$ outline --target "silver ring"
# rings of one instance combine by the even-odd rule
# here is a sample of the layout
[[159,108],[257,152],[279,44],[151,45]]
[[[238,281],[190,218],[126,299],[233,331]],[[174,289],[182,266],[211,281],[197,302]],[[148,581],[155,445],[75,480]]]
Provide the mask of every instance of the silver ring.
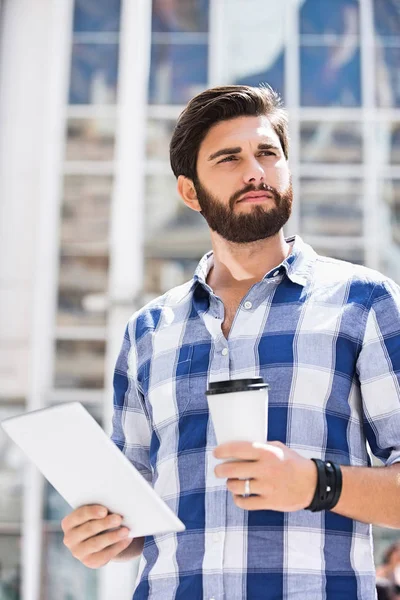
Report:
[[250,479],[246,479],[245,481],[244,490],[243,498],[248,498],[250,495],[251,494],[250,489]]

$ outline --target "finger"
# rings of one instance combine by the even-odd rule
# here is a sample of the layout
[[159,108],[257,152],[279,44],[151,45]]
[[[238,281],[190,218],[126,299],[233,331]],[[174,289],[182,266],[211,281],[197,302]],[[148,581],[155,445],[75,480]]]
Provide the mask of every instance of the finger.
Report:
[[132,538],[128,538],[123,540],[109,546],[103,550],[94,554],[88,556],[83,559],[82,562],[84,565],[90,568],[97,568],[102,566],[106,564],[111,560],[115,558],[129,546],[132,542]]
[[[227,487],[229,491],[236,495],[243,495],[245,492],[245,481],[241,480],[233,479],[228,479],[227,483]],[[262,490],[260,484],[259,480],[255,479],[250,479],[250,493],[253,494],[261,495],[264,490]]]
[[105,533],[92,537],[81,543],[77,547],[73,549],[73,554],[77,559],[82,560],[91,555],[101,552],[106,548],[126,539],[129,534],[129,528],[124,527],[114,531]]
[[75,510],[62,520],[61,525],[64,532],[65,532],[86,522],[90,520],[101,519],[107,516],[108,512],[107,508],[103,506],[99,505],[85,505]]
[[249,479],[258,477],[260,468],[260,465],[258,461],[239,461],[235,462],[230,462],[218,465],[215,468],[215,475],[220,478],[237,479]]
[[233,495],[233,499],[236,505],[244,510],[265,510],[265,499],[261,496],[252,496],[244,499],[242,495]]
[[112,514],[103,519],[89,521],[73,529],[66,532],[64,536],[64,544],[71,549],[77,546],[88,539],[98,535],[107,530],[120,526],[122,522],[122,518],[120,515]]
[[222,459],[231,458],[235,458],[243,460],[257,460],[260,455],[260,450],[254,447],[251,442],[236,441],[238,442],[228,442],[220,445],[214,449],[213,453],[216,458]]
[[257,442],[253,444],[253,447],[260,450],[265,457],[265,452],[269,453],[269,454],[274,456],[280,460],[284,460],[284,450],[286,446],[280,442],[269,442],[265,444],[257,443]]

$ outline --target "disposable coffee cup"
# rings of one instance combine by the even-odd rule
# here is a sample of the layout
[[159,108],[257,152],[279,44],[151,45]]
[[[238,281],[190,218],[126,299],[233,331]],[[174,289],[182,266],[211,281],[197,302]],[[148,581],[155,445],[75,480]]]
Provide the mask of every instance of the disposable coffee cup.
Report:
[[218,444],[234,441],[244,441],[266,443],[268,432],[268,391],[269,385],[265,383],[262,377],[249,378],[215,382],[210,383],[206,392],[209,409]]

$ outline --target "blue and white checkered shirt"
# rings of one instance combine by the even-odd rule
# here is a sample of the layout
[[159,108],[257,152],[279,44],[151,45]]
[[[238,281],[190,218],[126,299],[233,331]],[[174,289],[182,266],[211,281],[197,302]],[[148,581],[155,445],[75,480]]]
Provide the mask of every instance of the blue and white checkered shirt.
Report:
[[375,598],[375,579],[370,526],[327,511],[313,513],[304,510],[288,513],[265,510],[248,512],[236,507],[223,479],[216,478],[214,468],[218,462],[211,454],[217,444],[204,393],[209,381],[261,376],[269,383],[269,440],[279,440],[305,457],[330,459],[343,465],[366,466],[371,464],[366,445],[387,465],[400,461],[400,289],[393,281],[370,269],[319,255],[298,236],[286,240],[293,246],[290,255],[249,290],[240,304],[227,340],[221,330],[225,307],[205,281],[213,262],[212,251],[202,258],[192,280],[147,304],[130,318],[116,367],[113,430],[112,439],[186,525],[186,531],[146,538],[133,600],[371,600]]

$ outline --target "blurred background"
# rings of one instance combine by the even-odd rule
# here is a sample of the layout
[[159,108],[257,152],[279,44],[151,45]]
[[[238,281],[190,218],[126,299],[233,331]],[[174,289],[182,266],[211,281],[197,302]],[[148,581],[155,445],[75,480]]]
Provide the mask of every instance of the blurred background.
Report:
[[[198,260],[211,247],[205,222],[179,200],[169,162],[168,143],[176,119],[190,97],[213,85],[269,83],[281,93],[290,115],[291,164],[295,193],[294,211],[284,234],[298,233],[320,253],[372,267],[400,282],[400,0],[35,0],[0,0],[0,420],[25,411],[73,400],[82,402],[108,433],[111,429],[113,369],[127,320],[135,310],[164,291],[191,278]],[[85,568],[63,547],[60,521],[70,509],[49,484],[45,483],[0,428],[0,600],[127,600],[132,597],[137,563],[113,564],[97,571]],[[374,549],[377,565],[389,543],[400,539],[399,531],[374,528]]]

